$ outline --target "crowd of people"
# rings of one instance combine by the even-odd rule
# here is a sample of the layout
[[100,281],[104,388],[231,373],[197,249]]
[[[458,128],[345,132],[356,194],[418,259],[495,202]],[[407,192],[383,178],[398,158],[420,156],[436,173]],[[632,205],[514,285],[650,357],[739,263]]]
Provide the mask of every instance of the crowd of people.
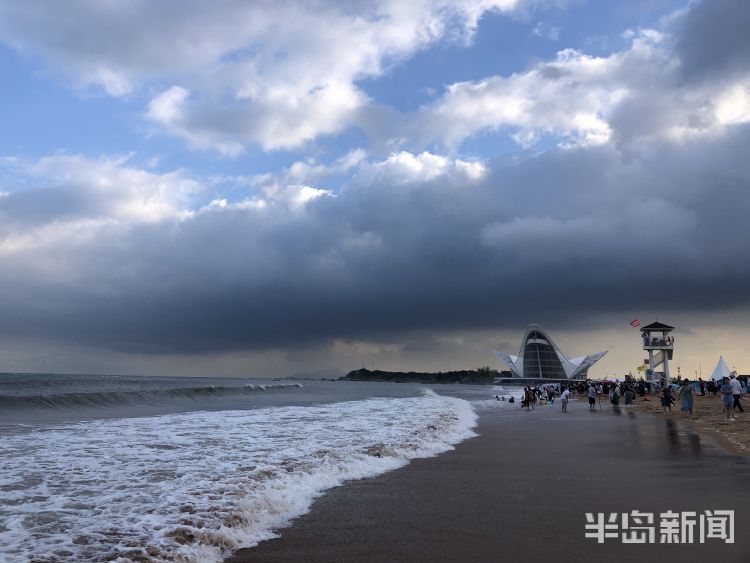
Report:
[[536,406],[544,404],[554,404],[555,397],[560,393],[560,384],[544,384],[546,385],[531,387],[525,387],[521,400],[521,408],[527,408],[532,409]]
[[669,385],[665,385],[660,391],[661,403],[664,413],[670,413],[677,397],[680,401],[680,410],[685,416],[692,417],[694,409],[694,399],[697,394],[706,397],[706,390],[711,396],[721,395],[722,407],[726,422],[735,421],[735,412],[744,412],[742,401],[744,394],[749,391],[747,381],[743,383],[734,373],[729,376],[724,376],[721,381],[710,380],[706,383],[701,377],[698,382],[698,388],[688,379],[681,380],[675,378]]
[[[685,379],[675,378],[668,384],[662,386],[657,383],[631,379],[621,382],[605,382],[582,381],[566,384],[552,383],[524,387],[520,407],[530,409],[543,405],[554,404],[556,396],[561,398],[561,412],[567,412],[568,403],[573,395],[579,398],[588,397],[589,411],[595,411],[598,403],[601,409],[601,398],[606,396],[613,407],[618,407],[622,401],[626,407],[631,406],[638,397],[647,400],[646,395],[658,394],[664,414],[671,414],[673,405],[679,400],[680,410],[685,417],[693,417],[695,398],[698,394],[705,397],[707,392],[711,395],[720,395],[726,422],[734,421],[736,412],[744,412],[742,401],[744,394],[750,391],[750,381],[741,381],[733,373],[730,377],[724,377],[720,382],[699,380],[695,382]],[[515,400],[511,395],[509,402],[514,404]],[[496,399],[506,401],[498,395]]]
[[532,387],[525,387],[521,402],[521,408],[534,408],[537,404],[553,404],[556,396],[560,396],[562,412],[567,412],[567,407],[571,397],[577,396],[579,398],[588,397],[590,411],[595,409],[597,402],[603,396],[607,396],[614,406],[619,406],[621,398],[626,406],[631,406],[638,396],[644,397],[648,393],[652,392],[652,385],[644,381],[619,383],[603,382],[598,383],[581,381],[568,384],[549,384]]

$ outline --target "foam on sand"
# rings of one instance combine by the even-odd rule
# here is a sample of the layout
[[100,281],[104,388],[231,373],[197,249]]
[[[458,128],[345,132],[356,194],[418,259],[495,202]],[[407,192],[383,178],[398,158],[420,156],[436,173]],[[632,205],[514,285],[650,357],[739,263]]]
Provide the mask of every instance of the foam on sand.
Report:
[[219,561],[230,552],[276,536],[276,531],[307,511],[315,497],[347,480],[374,476],[405,465],[411,459],[437,455],[472,435],[477,417],[468,402],[427,392],[420,398],[380,398],[307,407],[282,407],[240,411],[203,412],[69,424],[8,437],[0,446],[0,457],[6,461],[0,469],[0,558],[63,561],[109,558],[122,560]]

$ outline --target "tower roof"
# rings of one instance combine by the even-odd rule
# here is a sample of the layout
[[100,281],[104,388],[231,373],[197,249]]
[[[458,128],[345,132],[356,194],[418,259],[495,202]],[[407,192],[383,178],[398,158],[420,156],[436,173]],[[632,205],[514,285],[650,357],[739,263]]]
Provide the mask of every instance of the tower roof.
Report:
[[670,331],[674,329],[674,327],[661,323],[657,321],[645,326],[640,329],[641,332],[650,332],[661,331],[666,332]]

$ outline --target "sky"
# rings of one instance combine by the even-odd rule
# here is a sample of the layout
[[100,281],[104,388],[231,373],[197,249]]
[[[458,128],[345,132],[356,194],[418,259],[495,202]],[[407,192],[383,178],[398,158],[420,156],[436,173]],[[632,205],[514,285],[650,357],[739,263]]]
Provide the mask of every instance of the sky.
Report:
[[632,319],[675,325],[675,363],[683,375],[710,374],[720,354],[741,373],[750,373],[750,166],[750,3],[743,0],[457,0],[303,1],[93,0],[0,2],[0,371],[264,377],[360,368],[436,371],[502,365],[490,348],[516,354],[526,325],[541,324],[570,357],[609,350],[589,374],[600,377],[633,372],[645,356]]

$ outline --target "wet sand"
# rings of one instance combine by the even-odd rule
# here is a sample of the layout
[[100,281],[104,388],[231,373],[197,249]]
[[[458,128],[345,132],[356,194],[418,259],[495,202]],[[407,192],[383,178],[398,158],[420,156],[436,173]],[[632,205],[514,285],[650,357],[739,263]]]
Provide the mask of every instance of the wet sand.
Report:
[[747,409],[744,413],[735,412],[735,421],[726,422],[722,408],[720,396],[712,396],[708,394],[705,396],[696,396],[694,400],[694,409],[692,417],[686,418],[680,411],[680,399],[676,396],[671,415],[663,413],[659,395],[648,395],[648,401],[644,401],[639,396],[634,405],[637,410],[646,413],[650,413],[663,417],[673,416],[678,423],[704,435],[710,436],[730,451],[739,455],[750,456],[750,405],[743,399],[742,404]]
[[[590,414],[586,403],[574,400],[567,415],[559,412],[559,403],[528,412],[506,405],[480,412],[479,437],[464,441],[455,450],[434,458],[413,461],[407,467],[376,478],[352,482],[329,492],[314,504],[310,513],[296,520],[292,527],[280,531],[281,537],[236,553],[228,562],[434,561],[591,562],[709,561],[750,562],[750,460],[727,452],[708,437],[682,430],[674,421],[602,404],[602,410]],[[735,509],[735,544],[712,539],[703,544],[679,544],[623,545],[618,538],[602,544],[584,538],[585,512],[629,512],[702,511],[711,509]]]

